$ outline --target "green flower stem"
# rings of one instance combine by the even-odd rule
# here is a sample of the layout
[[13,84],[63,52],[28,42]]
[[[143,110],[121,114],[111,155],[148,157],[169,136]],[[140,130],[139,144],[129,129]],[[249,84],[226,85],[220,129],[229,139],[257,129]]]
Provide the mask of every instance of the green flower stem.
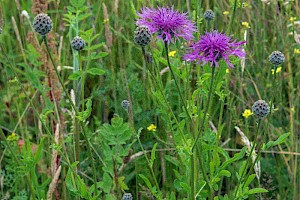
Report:
[[230,35],[231,33],[232,26],[235,16],[237,5],[237,0],[234,1],[233,11],[231,17],[230,23],[227,30],[227,35]]
[[216,68],[214,64],[213,64],[212,68],[212,72],[210,86],[208,96],[207,102],[205,108],[203,119],[201,124],[200,127],[199,131],[195,139],[194,143],[192,147],[192,151],[194,149],[198,141],[202,130],[204,126],[206,120],[206,116],[208,113],[208,108],[210,107],[211,95],[212,97],[213,84],[215,72],[215,68]]
[[[162,79],[159,79],[157,80],[151,71],[148,65],[147,64],[146,53],[144,48],[142,48],[142,49],[146,64],[146,68],[147,67],[150,74],[155,83],[158,87],[160,89],[158,89],[162,96],[166,104],[168,109],[171,113],[171,114],[175,121],[176,125],[177,125],[182,138],[186,146],[187,144],[188,146],[187,139],[185,137],[177,119],[173,111],[170,106],[168,101],[162,89],[162,86],[160,80]],[[158,70],[158,68],[157,64],[154,59],[155,67],[155,69]],[[171,131],[174,139],[174,135],[172,130]],[[172,124],[170,119],[169,122],[171,124]],[[151,50],[151,54],[153,55],[153,53]],[[169,120],[169,117],[168,118]]]
[[[4,142],[8,148],[11,153],[11,154],[13,158],[17,163],[20,166],[22,166],[22,162],[19,159],[15,154],[15,152],[10,145],[5,136],[2,130],[2,128],[0,128],[0,137],[3,142],[4,140]],[[32,184],[32,181],[30,175],[26,176],[25,175],[25,180],[27,183],[27,184],[29,187],[32,198],[35,199],[36,195],[35,197],[35,190]]]
[[183,106],[188,117],[191,122],[192,120],[192,119],[187,109],[187,107],[183,98],[178,84],[174,73],[171,66],[168,53],[168,44],[169,43],[165,42],[165,48],[166,54],[168,65],[169,68],[172,76],[175,82],[176,87],[178,92],[180,96],[180,98],[183,104]]
[[247,180],[244,177],[245,173],[247,172],[247,168],[250,161],[251,159],[252,161],[252,154],[255,148],[258,134],[261,126],[261,121],[263,120],[259,118],[258,121],[257,126],[257,130],[255,134],[254,141],[253,139],[252,147],[249,154],[248,158],[247,158],[245,166],[243,170],[240,178],[237,185],[238,187],[235,192],[234,199],[236,199],[237,195],[238,189],[240,186],[242,182],[242,180]]
[[[60,76],[53,59],[47,41],[46,36],[43,36],[43,40],[44,40],[47,51],[54,69],[60,83],[70,103],[72,108],[74,109],[75,113],[78,117],[79,113],[79,112],[77,109],[68,92]],[[81,120],[80,123],[80,124],[84,138],[87,143],[87,148],[92,164],[93,173],[94,181],[95,188],[98,186],[97,185],[97,177],[96,175],[97,173],[93,157],[91,149],[91,145],[87,137],[85,130],[84,124]],[[95,195],[96,197],[98,192],[96,188],[95,191]]]

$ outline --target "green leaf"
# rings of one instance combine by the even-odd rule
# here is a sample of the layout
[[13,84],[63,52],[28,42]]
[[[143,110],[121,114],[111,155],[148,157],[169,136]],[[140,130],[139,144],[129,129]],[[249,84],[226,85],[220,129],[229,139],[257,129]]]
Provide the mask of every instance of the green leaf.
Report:
[[266,145],[266,149],[270,148],[271,147],[276,146],[284,142],[286,138],[290,135],[290,132],[286,133],[282,135],[275,141],[269,141]]
[[226,170],[221,170],[218,175],[220,176],[218,177],[226,176],[227,177],[231,177],[231,175],[230,171]]
[[108,173],[104,173],[103,177],[103,181],[105,184],[103,186],[103,191],[106,193],[110,193],[111,188],[113,183],[112,179]]
[[168,63],[166,59],[161,57],[160,56],[159,61],[166,66],[168,66]]
[[78,71],[72,74],[67,78],[70,80],[78,80],[81,76],[81,71]]
[[92,75],[101,75],[105,74],[105,70],[98,68],[91,68],[87,70],[87,74],[88,73]]
[[73,7],[80,8],[81,7],[85,4],[85,0],[70,0],[70,2]]
[[35,155],[34,158],[34,163],[37,164],[40,159],[42,155],[43,149],[44,138],[42,138],[39,145]]
[[155,158],[156,151],[157,143],[155,143],[152,149],[151,153],[151,157],[150,162],[151,168],[152,168]]
[[253,188],[255,189],[251,189],[246,193],[250,195],[252,194],[263,193],[267,192],[269,191],[263,188]]
[[106,55],[110,55],[106,52],[101,52],[97,55],[93,55],[91,58],[92,60],[97,59],[98,59],[108,56]]
[[145,183],[150,190],[152,190],[152,186],[148,178],[143,175],[144,174],[139,174],[139,177],[142,178]]
[[124,183],[125,177],[126,176],[120,176],[122,177],[118,177],[118,182],[122,190],[129,190],[129,189],[125,182]]
[[222,164],[220,168],[223,169],[228,165],[234,162],[243,158],[245,154],[247,147],[244,147],[241,151],[241,152],[235,154],[234,157],[231,158],[227,160]]
[[76,116],[80,121],[84,121],[90,116],[92,109],[92,101],[91,99],[87,99],[86,106],[86,110],[85,110],[81,112],[78,113],[80,114]]
[[93,33],[94,29],[92,28],[88,30],[87,30],[84,32],[87,37],[91,37]]
[[248,187],[250,184],[254,179],[256,175],[255,174],[251,174],[247,179],[247,181],[246,179],[244,186],[245,184],[244,188]]

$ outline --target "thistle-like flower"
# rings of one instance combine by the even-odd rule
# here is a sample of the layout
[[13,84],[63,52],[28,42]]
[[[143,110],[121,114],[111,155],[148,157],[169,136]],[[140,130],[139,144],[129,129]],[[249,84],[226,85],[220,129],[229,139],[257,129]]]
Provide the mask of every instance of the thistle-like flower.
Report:
[[260,118],[262,118],[268,115],[270,111],[270,107],[269,107],[268,103],[267,103],[263,100],[259,100],[257,101],[253,104],[252,109],[253,113]]
[[283,53],[279,51],[275,51],[271,53],[269,57],[269,60],[272,64],[277,66],[283,63],[285,59],[285,57]]
[[39,14],[34,18],[33,23],[33,27],[36,32],[43,36],[44,36],[50,32],[53,26],[51,18],[46,14]]
[[223,33],[219,33],[218,31],[211,31],[202,36],[201,36],[200,40],[191,46],[189,53],[184,56],[184,59],[188,61],[199,61],[197,62],[205,64],[210,61],[212,67],[212,65],[218,66],[218,62],[222,59],[226,62],[228,67],[234,67],[230,60],[230,56],[245,57],[246,54],[241,45],[245,43],[245,41],[241,42],[236,42],[236,40],[231,40],[231,38]]
[[171,8],[167,7],[158,7],[157,9],[153,8],[146,8],[142,9],[141,13],[136,14],[141,17],[137,19],[137,26],[143,25],[149,27],[151,34],[156,33],[159,40],[169,43],[174,41],[174,37],[176,41],[181,37],[186,40],[190,40],[193,39],[193,34],[196,30],[196,27],[192,21],[188,19],[187,13],[181,13],[176,10],[172,7]]
[[86,44],[85,42],[81,37],[77,36],[75,37],[74,37],[71,43],[71,47],[77,51],[81,51],[85,46]]

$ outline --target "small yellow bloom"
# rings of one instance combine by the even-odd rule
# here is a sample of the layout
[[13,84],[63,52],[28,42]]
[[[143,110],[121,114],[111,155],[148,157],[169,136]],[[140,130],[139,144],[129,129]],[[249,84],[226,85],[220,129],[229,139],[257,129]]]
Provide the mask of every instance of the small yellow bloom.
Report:
[[153,124],[152,124],[146,128],[150,131],[151,131],[155,132],[157,127]]
[[170,57],[174,57],[174,56],[176,53],[176,51],[170,51],[172,52],[168,52],[170,53],[168,54]]
[[[276,74],[281,72],[282,68],[283,67],[277,67],[276,70]],[[274,74],[274,69],[272,69],[272,74]]]
[[292,23],[294,23],[294,22],[296,19],[296,17],[290,17],[289,21]]
[[229,69],[227,67],[226,72],[227,73],[229,73]]
[[300,54],[300,49],[298,49],[294,48],[294,54]]
[[224,10],[223,15],[228,15],[229,13],[229,11],[225,11]]
[[246,119],[252,115],[253,115],[253,112],[249,109],[245,109],[244,113],[241,115],[246,118]]
[[17,134],[15,133],[13,133],[7,137],[7,140],[10,141],[17,141],[19,139]]
[[250,27],[250,26],[248,22],[242,22],[242,24],[245,28],[249,29]]

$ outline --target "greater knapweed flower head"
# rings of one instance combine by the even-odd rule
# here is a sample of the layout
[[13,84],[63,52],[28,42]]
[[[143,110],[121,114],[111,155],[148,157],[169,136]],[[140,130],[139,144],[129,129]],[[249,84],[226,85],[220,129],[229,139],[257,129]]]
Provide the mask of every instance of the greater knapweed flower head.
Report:
[[285,59],[285,57],[283,53],[279,51],[276,51],[272,52],[269,56],[269,60],[272,64],[277,66],[283,63]]
[[206,12],[205,10],[203,17],[204,15],[204,19],[207,21],[210,21],[214,19],[215,15],[213,11],[211,10],[207,10]]
[[137,14],[140,18],[137,19],[137,26],[143,25],[149,27],[151,34],[157,33],[158,39],[168,43],[173,42],[181,37],[187,41],[193,39],[193,34],[196,30],[196,26],[192,21],[188,19],[187,13],[181,13],[176,10],[172,7],[171,8],[167,7],[149,8],[145,8],[140,11],[142,12]]
[[150,32],[150,29],[146,26],[141,25],[143,26],[138,26],[134,32],[134,42],[142,47],[144,47],[150,43],[151,41],[152,36]]
[[81,51],[85,46],[86,44],[85,42],[81,37],[77,36],[75,37],[74,37],[71,43],[71,47],[75,50],[77,51]]
[[218,62],[222,59],[226,62],[228,67],[234,67],[230,60],[230,56],[245,57],[246,54],[242,47],[245,41],[240,42],[236,42],[236,40],[232,40],[231,37],[219,32],[214,30],[206,33],[205,35],[201,36],[200,40],[191,46],[189,53],[184,56],[184,59],[188,61],[196,61],[200,63],[206,64],[208,61],[212,65],[218,66]]
[[129,106],[130,106],[130,102],[128,100],[124,100],[121,102],[121,106],[124,107],[122,108],[128,112]]
[[122,199],[123,200],[132,200],[133,198],[131,193],[124,193]]
[[33,23],[33,27],[36,32],[43,36],[44,36],[50,32],[53,26],[51,18],[46,14],[39,14],[34,18]]
[[270,111],[270,107],[269,107],[268,103],[263,100],[259,100],[255,102],[252,107],[252,112],[257,116],[260,118],[262,118],[268,115]]

